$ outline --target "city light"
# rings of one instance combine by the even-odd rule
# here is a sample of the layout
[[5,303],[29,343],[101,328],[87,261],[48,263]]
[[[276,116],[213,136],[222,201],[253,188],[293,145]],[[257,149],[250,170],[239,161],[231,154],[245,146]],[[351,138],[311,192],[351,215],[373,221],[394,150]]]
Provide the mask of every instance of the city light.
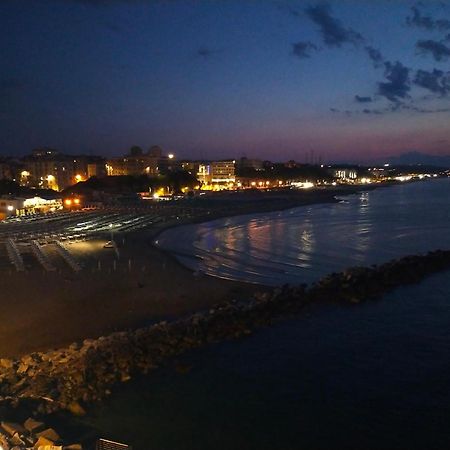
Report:
[[14,209],[15,208],[11,205],[8,205],[7,208],[8,211],[13,211]]
[[72,200],[70,199],[66,199],[64,202],[65,205],[67,206],[71,206],[72,204]]
[[168,153],[168,158],[171,159],[175,158],[174,157],[174,154],[170,153],[169,155]]

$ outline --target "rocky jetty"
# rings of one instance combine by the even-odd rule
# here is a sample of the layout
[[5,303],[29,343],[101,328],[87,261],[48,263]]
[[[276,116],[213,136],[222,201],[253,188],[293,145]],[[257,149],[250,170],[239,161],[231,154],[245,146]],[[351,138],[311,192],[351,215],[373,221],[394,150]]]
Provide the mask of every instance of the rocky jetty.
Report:
[[0,408],[8,409],[25,404],[36,418],[60,410],[67,410],[76,415],[83,415],[87,405],[108,396],[115,385],[127,381],[135,375],[148,372],[156,368],[169,358],[191,349],[227,339],[239,338],[277,319],[296,313],[309,303],[320,301],[343,302],[353,304],[377,297],[398,286],[417,282],[430,274],[450,268],[450,251],[438,250],[425,255],[409,256],[378,266],[351,268],[339,273],[330,274],[313,285],[285,286],[275,289],[271,293],[257,294],[246,303],[232,300],[207,311],[197,313],[185,318],[169,322],[161,322],[148,327],[126,332],[119,332],[96,339],[87,339],[81,343],[74,343],[66,348],[43,352],[35,352],[16,360],[0,359]]
[[25,449],[48,450],[83,450],[80,443],[64,445],[58,433],[52,428],[46,427],[45,423],[32,418],[28,418],[23,424],[12,422],[0,421],[0,447],[4,450],[20,450]]

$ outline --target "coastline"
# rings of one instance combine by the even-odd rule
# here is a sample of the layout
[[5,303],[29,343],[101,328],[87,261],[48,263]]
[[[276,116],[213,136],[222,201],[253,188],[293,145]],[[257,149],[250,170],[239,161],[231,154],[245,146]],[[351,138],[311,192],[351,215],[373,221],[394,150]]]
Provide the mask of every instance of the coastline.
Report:
[[[213,343],[245,337],[260,328],[270,326],[273,322],[296,315],[307,305],[321,303],[338,303],[350,307],[383,295],[400,286],[420,282],[425,276],[450,268],[450,250],[440,250],[418,255],[399,258],[377,266],[355,267],[327,275],[314,284],[285,285],[281,288],[262,289],[259,285],[256,290],[244,283],[225,282],[209,276],[197,278],[171,255],[153,246],[151,233],[144,231],[127,238],[129,242],[121,248],[130,253],[143,253],[156,264],[164,263],[169,267],[176,267],[186,275],[186,286],[195,286],[193,297],[198,298],[198,292],[208,283],[208,288],[218,285],[232,290],[221,291],[216,302],[209,296],[199,303],[202,307],[194,309],[193,304],[159,304],[161,318],[144,319],[140,324],[106,332],[95,338],[82,339],[58,346],[58,350],[24,352],[21,357],[0,358],[0,376],[4,383],[0,395],[0,411],[11,420],[22,411],[44,419],[49,413],[65,411],[63,422],[71,418],[65,414],[83,415],[92,404],[108,397],[119,384],[158,368],[184,352]],[[144,285],[131,290],[113,291],[117,299],[123,292],[126,299],[139,297],[146,290]],[[91,272],[78,281],[86,291],[89,287],[89,278],[93,276]],[[99,314],[96,318],[95,325],[111,320],[111,316]],[[102,275],[105,280],[116,281],[120,278],[111,271]],[[172,280],[170,295],[176,295],[177,291]],[[173,271],[164,275],[165,281],[173,278]],[[187,313],[179,313],[179,306],[186,309]],[[115,311],[125,310],[122,303]],[[157,282],[163,284],[160,271]],[[166,314],[172,309],[175,314]],[[134,281],[141,282],[138,276]],[[156,284],[150,287],[155,291]]]
[[[17,357],[31,352],[57,348],[88,338],[94,339],[114,332],[138,328],[162,320],[171,319],[205,309],[215,304],[232,299],[241,301],[251,298],[254,293],[272,290],[260,285],[224,280],[204,275],[196,277],[170,253],[154,246],[152,242],[157,235],[170,227],[235,215],[253,214],[319,203],[333,202],[336,195],[347,195],[361,191],[361,186],[345,189],[301,192],[297,195],[290,195],[282,202],[276,192],[269,202],[264,194],[256,192],[256,201],[252,196],[237,207],[233,198],[220,201],[210,213],[165,223],[161,226],[127,235],[125,243],[121,249],[121,261],[115,265],[113,255],[103,248],[102,241],[91,243],[95,248],[93,254],[85,243],[71,244],[71,251],[77,259],[84,261],[86,269],[78,274],[69,273],[63,275],[34,271],[26,274],[11,272],[4,278],[3,289],[4,296],[0,306],[1,316],[8,319],[0,329],[0,357]],[[127,264],[131,260],[131,271]]]
[[[321,191],[304,191],[307,195],[311,194],[312,198],[307,198],[297,199],[291,202],[272,204],[269,207],[265,204],[254,206],[247,205],[245,210],[233,210],[231,204],[229,210],[225,211],[214,211],[209,214],[171,223],[156,229],[140,232],[146,234],[149,240],[149,244],[184,269],[193,272],[193,270],[179,261],[174,253],[155,244],[155,240],[162,234],[170,229],[176,228],[191,224],[197,224],[210,222],[221,219],[250,215],[290,210],[290,209],[312,205],[332,203],[339,201],[336,197],[343,196],[353,195],[364,191],[395,186],[395,184],[379,184],[381,185],[351,186],[344,186]],[[201,276],[213,278],[226,282],[231,281],[205,274]],[[259,284],[260,289],[273,289],[273,287]],[[316,192],[320,192],[323,194],[318,196]],[[244,282],[237,283],[252,284]]]

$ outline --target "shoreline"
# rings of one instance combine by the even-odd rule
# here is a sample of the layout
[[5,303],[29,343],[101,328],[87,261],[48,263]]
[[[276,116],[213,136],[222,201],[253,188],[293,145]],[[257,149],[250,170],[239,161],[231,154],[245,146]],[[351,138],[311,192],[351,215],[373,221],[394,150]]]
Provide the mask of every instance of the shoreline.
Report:
[[274,289],[260,285],[221,279],[203,274],[197,278],[190,269],[181,264],[173,254],[155,246],[152,242],[158,234],[169,228],[194,222],[203,222],[234,215],[253,214],[335,201],[335,196],[355,193],[365,188],[352,186],[348,189],[337,189],[318,191],[289,192],[282,203],[279,196],[287,193],[249,193],[243,202],[236,205],[234,197],[219,200],[210,208],[208,198],[203,213],[210,209],[210,214],[200,214],[178,221],[166,222],[159,226],[126,235],[124,245],[120,248],[121,260],[114,263],[114,256],[110,250],[104,250],[102,240],[71,244],[70,249],[76,259],[84,262],[86,269],[76,274],[69,272],[58,274],[34,270],[25,274],[12,272],[4,278],[3,299],[0,303],[0,315],[9,318],[0,329],[0,357],[16,357],[35,351],[44,351],[50,348],[58,348],[89,338],[93,339],[118,331],[134,329],[162,320],[171,319],[207,309],[213,305],[231,299],[239,301],[249,299],[257,291],[269,291]]
[[[263,290],[259,284],[256,289],[245,291],[240,299],[234,296],[222,297],[212,305],[209,298],[204,307],[199,309],[188,308],[187,313],[178,313],[160,318],[144,319],[141,325],[132,326],[68,344],[58,346],[56,350],[48,350],[28,352],[21,357],[2,358],[0,353],[0,378],[2,382],[0,394],[0,413],[4,419],[19,421],[16,417],[21,414],[32,415],[44,421],[52,421],[50,413],[62,414],[61,430],[65,430],[64,421],[70,425],[71,415],[84,415],[91,405],[104,399],[113,393],[116,386],[166,364],[186,351],[223,341],[242,338],[277,321],[296,316],[308,305],[331,303],[352,306],[377,298],[398,287],[419,282],[426,276],[450,269],[450,250],[437,250],[423,254],[403,257],[378,265],[367,267],[351,267],[341,272],[329,274],[312,284],[285,285],[281,287]],[[149,239],[149,233],[144,231],[133,237],[132,247],[136,246],[142,250],[144,241],[160,258],[167,258],[171,255],[172,263],[185,273],[190,273],[187,285],[197,287],[192,277],[192,271],[182,265],[173,255],[153,246]],[[221,286],[238,283],[219,281]],[[205,279],[218,280],[205,275]],[[106,278],[114,276],[109,272]]]
[[[194,272],[190,267],[186,266],[178,260],[175,253],[158,246],[154,241],[162,234],[170,229],[181,227],[192,224],[199,224],[206,223],[222,219],[231,218],[249,215],[270,213],[280,211],[287,211],[294,208],[331,203],[334,203],[338,201],[337,197],[341,195],[343,196],[354,195],[366,190],[370,191],[380,188],[385,188],[394,186],[397,184],[379,184],[381,185],[352,186],[336,187],[330,188],[330,190],[324,198],[319,198],[303,199],[301,203],[295,202],[294,204],[282,205],[273,205],[270,207],[264,207],[252,209],[250,208],[245,211],[239,212],[214,212],[207,216],[197,217],[179,222],[175,222],[154,231],[149,238],[149,244],[166,256],[169,257],[184,269],[189,271]],[[268,286],[241,281],[235,282],[258,286],[262,289],[273,289],[273,286]],[[234,281],[202,273],[202,276],[213,278],[227,282]],[[150,233],[144,231],[140,233]]]
[[[273,213],[281,211],[288,211],[292,209],[314,205],[323,205],[338,202],[340,196],[345,197],[351,195],[355,195],[362,192],[375,190],[381,188],[387,188],[400,185],[399,183],[384,183],[380,184],[335,187],[331,188],[325,188],[321,191],[301,191],[308,194],[316,195],[311,198],[303,198],[301,202],[296,201],[292,203],[286,204],[271,205],[270,207],[250,208],[245,211],[239,212],[234,211],[222,213],[216,211],[205,217],[196,217],[191,220],[187,220],[181,223],[173,223],[158,230],[150,238],[150,245],[177,263],[180,267],[193,273],[195,272],[192,268],[182,263],[177,257],[178,253],[158,246],[155,241],[159,236],[169,230],[191,224],[200,224],[207,223],[222,219]],[[201,272],[201,277],[208,277],[227,282],[235,282],[267,290],[274,290],[277,286],[243,280],[221,277]],[[190,254],[186,255],[180,256],[196,257]],[[320,196],[316,196],[318,192],[322,192]]]

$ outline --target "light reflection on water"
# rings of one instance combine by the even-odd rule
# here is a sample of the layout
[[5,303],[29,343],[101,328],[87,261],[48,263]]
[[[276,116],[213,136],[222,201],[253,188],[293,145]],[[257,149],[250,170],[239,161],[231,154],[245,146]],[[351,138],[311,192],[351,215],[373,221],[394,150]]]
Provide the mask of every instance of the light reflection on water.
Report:
[[[125,385],[104,405],[100,405],[82,420],[106,437],[131,443],[136,449],[219,450],[327,449],[414,450],[450,448],[449,422],[450,418],[450,306],[450,275],[448,271],[428,278],[418,285],[402,287],[378,301],[355,306],[313,305],[299,317],[259,331],[249,338],[195,351],[182,357],[182,363],[193,369],[184,375],[165,368]],[[211,273],[223,276],[244,271],[244,278],[265,282],[329,272],[331,267],[385,260],[407,253],[450,247],[448,179],[368,192],[333,205],[320,205],[255,217],[241,217],[170,230],[163,235],[164,247],[203,256],[200,266]],[[192,265],[194,258],[185,257]]]
[[367,265],[384,262],[395,257],[442,248],[450,248],[450,233],[448,233],[450,193],[450,179],[440,179],[385,188],[346,197],[339,203],[308,206],[285,211],[253,216],[241,216],[217,220],[207,223],[190,225],[168,230],[158,237],[160,247],[175,253],[181,262],[191,268],[214,276],[270,285],[289,283],[311,282],[330,272],[342,270],[350,265]]

